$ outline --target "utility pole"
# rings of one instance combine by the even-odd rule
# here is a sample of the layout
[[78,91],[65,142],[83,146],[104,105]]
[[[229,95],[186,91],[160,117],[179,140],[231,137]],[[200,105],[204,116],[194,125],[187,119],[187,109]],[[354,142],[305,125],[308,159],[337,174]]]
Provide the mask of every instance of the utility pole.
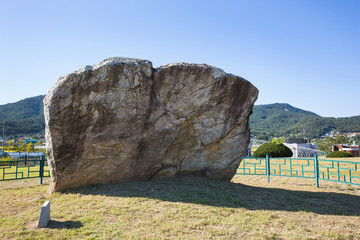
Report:
[[5,137],[5,121],[3,121],[2,132],[2,141],[3,139],[2,144],[2,149],[3,157],[5,157],[4,147]]

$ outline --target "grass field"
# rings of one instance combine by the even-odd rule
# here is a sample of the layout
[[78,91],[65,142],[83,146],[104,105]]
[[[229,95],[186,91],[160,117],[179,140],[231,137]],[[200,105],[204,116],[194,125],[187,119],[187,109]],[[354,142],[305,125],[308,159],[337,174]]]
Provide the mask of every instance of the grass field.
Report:
[[[1,161],[0,164],[0,181],[4,180],[15,179],[28,178],[35,177],[39,177],[39,162],[37,161],[29,161],[27,162],[27,166],[24,166],[23,161],[17,167],[15,163],[11,163],[11,167],[9,161],[3,162],[5,161]],[[49,170],[48,166],[44,166],[44,172],[45,170],[44,176],[50,176]]]
[[[48,184],[38,185],[38,179],[31,179],[0,182],[0,239],[360,239],[360,187],[321,181],[320,188],[316,188],[312,179],[273,177],[268,184],[265,176],[235,176],[231,182],[226,182],[200,178],[183,177],[174,179],[114,184],[88,187],[50,195],[47,192]],[[47,228],[40,229],[36,228],[41,206],[48,199],[51,203],[51,220]],[[46,178],[46,183],[51,179]]]
[[[341,182],[360,184],[360,158],[340,158],[328,159],[323,157],[318,159],[319,171],[319,179],[328,179],[334,181],[343,181]],[[270,158],[270,175],[281,175],[314,178],[314,158],[304,158],[298,159],[294,158]],[[253,159],[246,159],[241,162],[240,166],[239,173],[254,174],[261,174],[266,175],[266,162],[264,158],[260,159],[255,158]],[[244,169],[244,162],[246,163]]]

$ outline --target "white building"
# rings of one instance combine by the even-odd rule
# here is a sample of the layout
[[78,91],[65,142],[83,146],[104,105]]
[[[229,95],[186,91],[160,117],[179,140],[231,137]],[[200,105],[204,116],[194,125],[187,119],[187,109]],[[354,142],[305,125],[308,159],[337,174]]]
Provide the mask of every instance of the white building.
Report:
[[313,157],[316,155],[322,155],[326,152],[320,151],[319,152],[318,147],[317,143],[311,143],[309,138],[287,138],[283,144],[289,148],[290,148],[293,153],[293,157],[295,158],[302,157]]

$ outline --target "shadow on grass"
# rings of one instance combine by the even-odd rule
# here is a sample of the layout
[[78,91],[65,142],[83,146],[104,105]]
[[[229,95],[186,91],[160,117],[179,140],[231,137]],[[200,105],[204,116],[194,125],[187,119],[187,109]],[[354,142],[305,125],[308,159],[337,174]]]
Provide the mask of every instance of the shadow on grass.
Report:
[[80,228],[84,225],[79,221],[64,221],[50,220],[46,228],[55,229],[75,229]]
[[100,195],[120,197],[132,197],[156,199],[166,201],[199,204],[211,206],[235,208],[244,208],[250,210],[269,210],[292,211],[302,211],[330,215],[345,215],[360,216],[360,196],[340,193],[299,191],[271,188],[266,188],[256,187],[235,183],[209,179],[192,177],[180,177],[172,179],[155,180],[144,182],[132,182],[93,186],[70,190],[66,193],[78,193],[88,195]]

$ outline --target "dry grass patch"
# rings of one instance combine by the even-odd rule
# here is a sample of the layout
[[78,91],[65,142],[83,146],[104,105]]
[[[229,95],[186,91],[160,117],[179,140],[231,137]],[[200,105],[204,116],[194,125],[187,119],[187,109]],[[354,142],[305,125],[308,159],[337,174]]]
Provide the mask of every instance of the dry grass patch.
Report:
[[[334,187],[333,183],[322,184],[320,189],[315,188],[312,179],[274,178],[268,184],[265,176],[236,176],[231,183],[221,181],[199,178],[182,178],[144,182],[122,183],[87,187],[51,195],[47,194],[47,184],[38,185],[38,179],[23,180],[0,182],[0,207],[5,210],[0,212],[0,239],[242,239],[360,239],[360,189],[355,187],[350,191],[345,184]],[[51,221],[48,228],[35,229],[41,206],[46,200],[51,200]]]

